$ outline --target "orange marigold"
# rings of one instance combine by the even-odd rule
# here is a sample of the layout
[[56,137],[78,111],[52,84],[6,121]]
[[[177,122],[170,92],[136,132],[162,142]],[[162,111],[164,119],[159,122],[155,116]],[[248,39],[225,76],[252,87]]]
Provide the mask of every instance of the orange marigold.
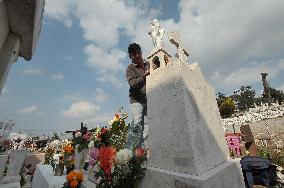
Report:
[[69,183],[72,188],[74,188],[78,186],[78,181],[76,179],[74,180]]
[[75,179],[73,178],[76,177],[76,172],[75,171],[71,171],[66,177],[66,179],[69,183],[70,182]]
[[83,179],[83,173],[84,172],[81,171],[77,172],[77,173],[76,177],[78,181],[82,181]]
[[66,145],[64,148],[64,152],[69,153],[75,152],[74,151],[74,147],[70,144]]

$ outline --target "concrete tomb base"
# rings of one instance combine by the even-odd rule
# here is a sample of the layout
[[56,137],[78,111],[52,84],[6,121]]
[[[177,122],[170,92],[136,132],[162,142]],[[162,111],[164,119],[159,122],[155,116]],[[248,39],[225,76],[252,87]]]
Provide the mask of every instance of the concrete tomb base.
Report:
[[200,175],[196,176],[184,173],[181,173],[173,171],[161,169],[153,167],[149,167],[147,168],[145,176],[140,185],[139,188],[145,187],[150,188],[240,188],[245,187],[240,166],[239,160],[229,160],[218,166]]

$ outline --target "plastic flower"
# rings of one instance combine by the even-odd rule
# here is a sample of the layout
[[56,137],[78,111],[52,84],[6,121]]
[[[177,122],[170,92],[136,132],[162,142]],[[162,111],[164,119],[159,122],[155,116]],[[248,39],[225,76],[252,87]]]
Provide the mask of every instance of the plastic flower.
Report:
[[65,146],[63,150],[65,151],[63,152],[69,153],[69,154],[73,152],[74,152],[74,147],[70,144],[69,144]]
[[81,183],[83,179],[83,175],[82,171],[78,171],[74,170],[72,171],[66,176],[66,180],[67,180],[70,186],[70,187],[74,188],[78,186],[79,184],[80,183]]
[[88,148],[91,148],[89,149],[94,148],[94,141],[93,140],[89,142],[91,143],[88,144]]
[[78,131],[78,132],[75,133],[75,137],[77,138],[81,136],[82,134],[82,133]]
[[119,114],[115,114],[114,121],[119,121],[120,117],[120,115]]
[[111,179],[111,169],[115,159],[116,151],[114,147],[101,147],[99,151],[99,158],[100,166],[103,170],[106,176],[110,179]]
[[105,134],[109,131],[105,128],[102,128],[101,133],[101,134]]
[[123,149],[119,151],[116,156],[116,163],[120,165],[128,163],[128,162],[132,157],[132,151],[127,149]]
[[137,157],[141,157],[145,156],[146,152],[146,150],[144,148],[140,147],[141,148],[137,148],[135,152],[135,154]]
[[74,180],[69,183],[72,188],[73,188],[77,187],[78,183],[78,181],[76,179]]
[[88,132],[87,133],[83,135],[83,139],[88,140],[90,139],[92,135],[90,134],[92,133]]
[[90,150],[89,153],[89,164],[94,167],[95,166],[97,161],[99,157],[99,150],[96,148],[94,148]]

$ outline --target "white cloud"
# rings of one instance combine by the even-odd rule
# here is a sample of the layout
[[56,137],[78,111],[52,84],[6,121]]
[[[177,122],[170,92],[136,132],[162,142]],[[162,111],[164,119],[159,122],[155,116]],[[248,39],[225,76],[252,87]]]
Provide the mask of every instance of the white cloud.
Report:
[[[108,124],[109,121],[113,119],[114,115],[115,114],[108,113],[110,114],[103,114],[97,115],[91,118],[87,118],[84,120],[88,123],[86,124],[97,125],[104,126]],[[93,126],[92,128],[94,128]]]
[[[179,0],[180,21],[176,22],[171,19],[165,20],[160,20],[161,26],[166,28],[166,31],[176,30],[180,31],[182,41],[184,45],[190,52],[190,61],[194,62],[198,61],[207,79],[213,78],[224,82],[229,87],[228,83],[232,81],[234,86],[245,79],[239,78],[235,75],[247,73],[246,68],[253,69],[248,63],[255,62],[257,67],[267,61],[271,62],[272,66],[267,68],[275,69],[278,59],[283,57],[284,45],[284,24],[281,24],[283,15],[284,3],[278,0],[266,1],[250,1],[249,4],[246,0],[232,1],[221,0],[217,1]],[[97,72],[98,80],[110,82],[114,84],[118,78],[116,74],[121,73],[123,68],[121,62],[125,57],[121,51],[116,49],[122,35],[133,41],[140,43],[144,51],[144,58],[153,47],[150,38],[147,34],[150,21],[162,11],[150,8],[150,1],[138,1],[129,0],[125,1],[111,0],[84,0],[80,1],[68,0],[54,1],[56,0],[48,0],[46,9],[51,9],[46,11],[50,18],[59,20],[65,23],[71,22],[72,17],[77,18],[83,31],[85,39],[91,42],[84,50],[87,56],[87,63]],[[259,75],[259,72],[253,71],[254,76],[250,75],[243,76],[249,82],[254,82]],[[108,78],[100,72],[108,73],[112,77]],[[215,87],[219,87],[217,82],[211,82]],[[112,11],[106,11],[110,6]],[[164,39],[168,42],[166,35]],[[171,53],[175,50],[170,50]]]
[[97,87],[95,95],[96,99],[97,102],[102,103],[108,100],[109,96],[108,97],[107,93],[105,93],[102,89],[98,88]]
[[84,50],[84,51],[87,55],[87,65],[94,69],[96,71],[97,75],[97,80],[100,81],[105,82],[109,82],[111,83],[118,88],[122,88],[122,84],[120,80],[118,79],[117,74],[121,73],[125,70],[124,65],[120,62],[126,57],[126,53],[118,49],[112,49],[108,52],[105,51],[101,48],[95,46],[95,45],[92,44],[87,46]]
[[64,79],[64,75],[61,73],[59,74],[55,74],[51,76],[51,79],[56,80],[60,80]]
[[58,20],[63,22],[65,26],[70,28],[72,24],[72,21],[69,14],[70,14],[74,5],[75,1],[73,0],[59,0],[61,1],[55,0],[47,0],[45,4],[45,10],[44,12],[49,18]]
[[63,117],[70,118],[85,118],[95,116],[96,112],[100,109],[100,106],[96,106],[96,105],[88,101],[79,101],[74,103],[73,103],[70,108],[61,112],[61,116]]
[[284,43],[284,25],[280,24],[283,13],[284,3],[279,1],[252,1],[248,4],[246,0],[234,1],[228,1],[222,0],[217,3],[214,1],[206,2],[194,0],[190,1],[182,0],[180,4],[181,14],[181,19],[179,26],[187,47],[191,49],[193,58],[202,63],[208,73],[214,66],[213,71],[220,69],[224,71],[232,71],[252,59],[269,59],[283,52],[284,48],[282,44]]
[[[142,18],[147,18],[152,17],[158,14],[157,10],[150,9],[149,2],[145,1],[136,2],[132,1],[106,0],[88,0],[76,1],[72,0],[68,1],[57,1],[51,0],[46,2],[47,3],[46,10],[46,14],[49,18],[58,20],[68,24],[73,16],[78,19],[83,32],[84,38],[92,43],[85,47],[84,51],[87,56],[87,65],[93,68],[97,76],[97,80],[105,82],[105,81],[109,82],[118,87],[122,87],[122,83],[118,79],[117,74],[121,74],[125,68],[121,62],[127,57],[125,52],[120,50],[117,48],[121,35],[124,35],[128,37],[134,37],[138,31],[136,29],[138,21]],[[150,24],[150,19],[146,22]]]
[[88,56],[87,61],[88,65],[91,67],[100,71],[105,71],[109,72],[116,73],[125,69],[123,65],[120,61],[126,57],[126,53],[118,49],[113,49],[108,52],[98,47],[93,44],[89,45],[84,49],[84,51]]
[[259,82],[261,82],[261,77],[260,73],[263,72],[269,73],[268,74],[269,79],[273,79],[273,78],[278,76],[278,74],[282,71],[284,71],[283,62],[284,64],[284,59],[281,60],[276,62],[272,61],[263,62],[261,63],[253,62],[242,67],[236,70],[230,74],[228,75],[220,75],[220,73],[216,73],[212,76],[214,77],[216,82],[218,82],[218,87],[232,89],[240,87],[242,85],[247,85]]
[[42,73],[42,71],[40,69],[31,67],[29,68],[25,70],[24,69],[24,74],[29,75],[41,75]]
[[77,93],[69,94],[64,95],[63,99],[69,101],[78,101],[82,100],[82,97],[80,92],[75,92]]
[[39,110],[38,106],[33,105],[31,106],[25,107],[19,110],[18,109],[18,113],[23,114],[31,114],[35,113],[38,114],[42,114]]

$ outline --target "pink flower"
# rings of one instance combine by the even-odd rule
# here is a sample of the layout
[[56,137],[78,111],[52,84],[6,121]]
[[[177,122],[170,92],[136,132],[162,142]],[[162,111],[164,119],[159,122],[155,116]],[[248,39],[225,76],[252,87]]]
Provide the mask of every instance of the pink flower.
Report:
[[99,149],[95,148],[91,149],[89,152],[89,156],[93,159],[98,159],[99,157]]
[[88,132],[87,133],[83,135],[83,139],[88,140],[91,138],[91,134],[92,133]]
[[143,148],[141,147],[139,148],[137,148],[135,154],[137,157],[141,157],[145,156],[147,151]]
[[99,149],[95,148],[94,148],[90,150],[89,153],[89,163],[91,166],[95,166],[96,163],[98,158],[99,158]]

